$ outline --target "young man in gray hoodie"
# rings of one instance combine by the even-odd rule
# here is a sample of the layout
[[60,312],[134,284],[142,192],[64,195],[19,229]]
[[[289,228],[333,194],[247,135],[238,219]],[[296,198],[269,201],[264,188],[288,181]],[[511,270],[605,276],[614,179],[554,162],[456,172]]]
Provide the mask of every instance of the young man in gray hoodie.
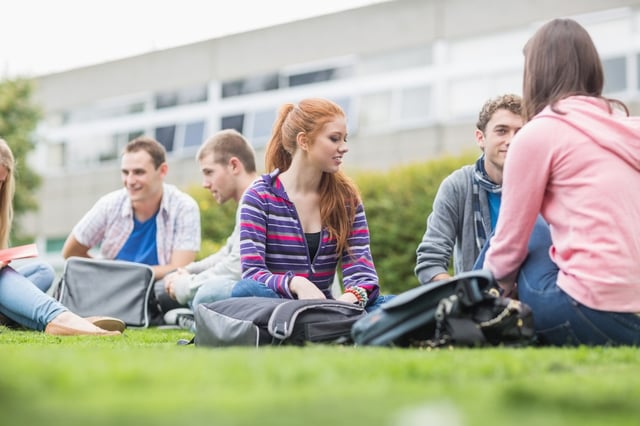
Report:
[[480,110],[475,132],[475,140],[482,152],[475,164],[465,166],[453,172],[441,183],[433,203],[433,210],[427,219],[425,233],[417,249],[416,275],[422,285],[435,281],[450,278],[449,267],[453,255],[453,274],[472,270],[477,257],[496,224],[501,200],[502,173],[508,148],[513,136],[523,125],[521,114],[521,97],[511,94],[506,94],[487,101]]
[[[191,263],[166,276],[164,281],[166,293],[182,305],[186,305],[194,309],[200,303],[212,302],[230,297],[233,285],[241,278],[239,220],[237,212],[235,226],[225,245],[215,253],[199,261]],[[203,187],[209,190],[216,201],[222,204],[232,199],[239,203],[245,191],[257,177],[254,150],[244,137],[239,132],[230,129],[220,131],[203,143],[196,156],[203,175]],[[164,318],[166,323],[191,328],[193,316],[191,310],[177,308],[166,313]]]

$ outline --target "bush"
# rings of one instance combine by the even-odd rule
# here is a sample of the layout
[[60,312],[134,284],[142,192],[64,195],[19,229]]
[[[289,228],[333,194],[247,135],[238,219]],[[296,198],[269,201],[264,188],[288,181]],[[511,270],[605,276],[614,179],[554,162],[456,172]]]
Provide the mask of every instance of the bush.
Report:
[[201,228],[202,246],[197,258],[202,259],[217,251],[226,241],[228,237],[232,232],[235,224],[235,216],[237,205],[235,201],[231,200],[221,205],[216,202],[209,191],[202,187],[194,185],[188,188],[187,191],[197,202],[199,206],[201,218]]
[[[476,151],[457,157],[445,157],[435,160],[394,168],[387,172],[360,172],[352,175],[360,190],[365,208],[371,236],[371,248],[383,293],[397,294],[419,284],[414,272],[416,257],[416,249],[425,231],[426,219],[432,208],[432,203],[441,181],[454,170],[477,159]],[[234,227],[236,203],[230,201],[221,206],[216,203],[207,190],[194,186],[187,191],[198,201],[201,213],[203,247],[198,258],[206,257],[224,244]]]
[[371,236],[371,248],[383,293],[397,294],[420,284],[414,274],[416,258],[416,249],[425,231],[426,219],[432,208],[432,203],[441,181],[453,171],[474,161],[478,154],[474,152],[457,157],[445,157],[435,160],[395,168],[385,173],[375,172],[363,172],[353,176],[360,189],[365,208]]

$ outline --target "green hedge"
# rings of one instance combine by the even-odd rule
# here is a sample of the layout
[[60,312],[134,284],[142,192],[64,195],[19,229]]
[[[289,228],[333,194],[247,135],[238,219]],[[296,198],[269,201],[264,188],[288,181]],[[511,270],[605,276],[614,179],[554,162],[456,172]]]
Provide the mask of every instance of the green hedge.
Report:
[[[435,160],[394,168],[386,172],[376,172],[372,171],[355,173],[353,177],[361,191],[371,235],[371,248],[383,293],[396,294],[418,285],[414,272],[416,256],[416,248],[424,233],[427,215],[431,212],[432,203],[441,181],[454,170],[465,164],[471,164],[477,157],[477,152],[471,152],[461,156],[440,158]],[[233,228],[236,203],[230,201],[221,207],[213,200],[209,192],[201,188],[193,187],[188,191],[199,202],[202,218],[203,247],[200,257],[205,256],[214,251],[225,242]]]
[[432,203],[441,181],[455,169],[474,161],[478,154],[474,152],[457,157],[445,157],[425,162],[394,168],[385,173],[375,172],[360,173],[354,176],[361,192],[366,211],[371,237],[371,248],[383,293],[397,294],[419,284],[414,272],[416,257],[416,249],[425,231],[426,219],[432,208]]
[[194,186],[187,189],[187,192],[194,197],[200,207],[202,244],[201,250],[198,255],[198,259],[205,257],[218,250],[224,244],[234,228],[237,203],[234,201],[229,201],[220,206],[213,198],[209,191],[199,186]]

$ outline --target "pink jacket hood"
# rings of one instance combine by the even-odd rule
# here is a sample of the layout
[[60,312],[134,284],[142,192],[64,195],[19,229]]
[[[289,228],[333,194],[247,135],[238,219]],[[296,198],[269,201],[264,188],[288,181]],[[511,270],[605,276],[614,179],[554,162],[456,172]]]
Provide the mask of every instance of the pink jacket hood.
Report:
[[603,148],[615,154],[636,169],[640,171],[640,117],[627,117],[623,111],[615,108],[610,112],[606,101],[598,98],[585,96],[574,96],[561,100],[557,104],[555,109],[565,114],[555,114],[548,106],[534,118],[543,117],[551,117],[563,121],[589,137]]

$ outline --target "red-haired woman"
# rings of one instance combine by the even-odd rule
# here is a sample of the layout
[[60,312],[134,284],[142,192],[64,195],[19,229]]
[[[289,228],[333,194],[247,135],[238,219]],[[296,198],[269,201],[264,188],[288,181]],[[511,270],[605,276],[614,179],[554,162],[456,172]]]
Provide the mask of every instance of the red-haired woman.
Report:
[[344,155],[348,152],[346,115],[338,105],[327,99],[313,98],[303,100],[296,105],[286,104],[281,107],[266,153],[265,164],[271,172],[255,182],[245,194],[241,211],[241,260],[244,278],[233,287],[232,297],[255,296],[306,299],[333,298],[331,288],[338,264],[341,264],[345,291],[337,300],[358,304],[370,310],[378,306],[390,296],[380,296],[377,276],[370,250],[368,227],[362,202],[356,186],[340,169]]

